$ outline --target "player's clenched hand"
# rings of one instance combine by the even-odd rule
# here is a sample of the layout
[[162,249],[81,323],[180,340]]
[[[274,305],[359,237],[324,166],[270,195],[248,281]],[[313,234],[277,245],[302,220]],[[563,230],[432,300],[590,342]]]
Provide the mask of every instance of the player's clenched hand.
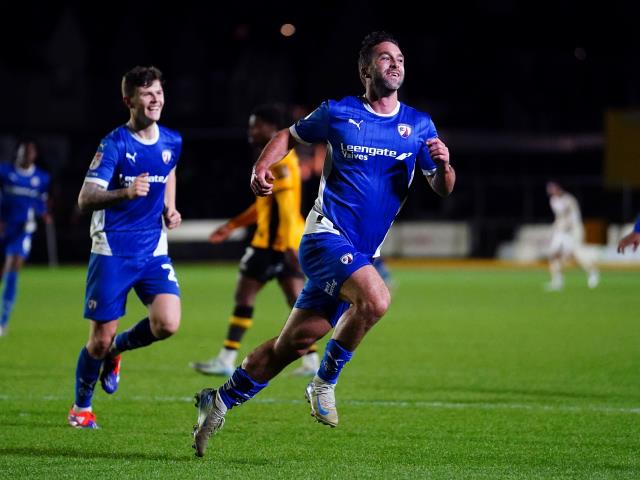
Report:
[[633,251],[635,252],[640,244],[640,233],[636,232],[631,232],[631,233],[622,238],[619,242],[617,249],[618,253],[624,254],[625,248],[631,245],[633,246]]
[[145,172],[137,176],[131,184],[127,189],[127,197],[130,199],[134,199],[140,197],[147,196],[150,189],[149,177],[149,173]]
[[174,208],[165,207],[163,214],[164,216],[165,224],[168,229],[173,229],[178,227],[181,223],[181,214]]
[[276,179],[269,169],[263,168],[256,168],[255,166],[252,172],[250,184],[251,188],[255,195],[260,196],[264,196],[272,194],[273,182]]
[[227,223],[225,223],[212,232],[208,237],[208,241],[213,244],[223,243],[230,235],[233,231]]
[[427,139],[426,143],[428,147],[429,153],[433,161],[439,166],[443,167],[446,172],[448,170],[449,162],[449,150],[445,144],[440,139],[436,137],[436,138]]

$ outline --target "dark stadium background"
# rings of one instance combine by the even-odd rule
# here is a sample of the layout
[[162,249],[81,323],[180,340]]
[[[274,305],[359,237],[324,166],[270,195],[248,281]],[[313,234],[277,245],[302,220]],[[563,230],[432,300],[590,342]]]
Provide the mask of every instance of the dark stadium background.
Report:
[[[0,154],[3,161],[11,160],[16,136],[27,133],[36,136],[42,145],[42,162],[54,175],[53,201],[61,261],[83,261],[89,253],[88,217],[75,213],[75,201],[83,176],[101,137],[128,118],[118,93],[121,74],[136,64],[156,64],[166,75],[166,103],[162,123],[183,133],[184,148],[178,171],[178,205],[185,219],[232,217],[253,200],[248,185],[250,163],[245,134],[246,119],[252,106],[269,101],[312,108],[324,99],[362,93],[355,64],[361,38],[371,30],[386,29],[397,36],[407,60],[407,75],[400,99],[431,113],[443,139],[449,144],[459,180],[451,198],[441,201],[417,179],[400,219],[470,221],[473,228],[472,255],[492,257],[499,242],[511,238],[518,224],[552,221],[543,183],[555,177],[580,199],[584,217],[605,228],[609,222],[631,222],[640,209],[638,190],[624,185],[605,186],[603,174],[605,151],[604,120],[607,109],[637,109],[640,105],[640,9],[637,2],[609,2],[588,7],[580,2],[520,2],[503,0],[483,2],[403,2],[333,2],[192,4],[186,1],[165,6],[152,3],[67,4],[18,2],[0,7]],[[33,261],[45,260],[44,234],[36,237]],[[286,39],[278,32],[283,23],[295,24],[296,34]],[[235,255],[236,251],[203,251],[203,255]]]

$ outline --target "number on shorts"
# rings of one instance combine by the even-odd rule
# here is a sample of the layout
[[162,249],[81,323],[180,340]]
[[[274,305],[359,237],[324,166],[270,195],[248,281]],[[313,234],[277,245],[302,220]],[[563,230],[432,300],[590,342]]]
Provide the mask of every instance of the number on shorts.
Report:
[[168,270],[168,280],[175,282],[178,286],[178,281],[173,267],[172,265],[167,263],[168,264],[162,264],[161,267],[166,270]]
[[31,237],[32,236],[28,235],[23,239],[22,246],[23,254],[28,255],[30,252],[32,244]]

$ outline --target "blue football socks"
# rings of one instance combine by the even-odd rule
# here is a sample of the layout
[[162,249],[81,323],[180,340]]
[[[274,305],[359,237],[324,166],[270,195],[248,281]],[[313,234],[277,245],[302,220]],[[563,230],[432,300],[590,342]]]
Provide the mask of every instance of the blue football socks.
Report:
[[237,367],[230,379],[224,385],[219,388],[220,397],[228,409],[234,406],[238,406],[252,398],[264,388],[268,385],[268,382],[260,383],[251,378],[247,372],[240,367]]
[[5,327],[7,324],[14,305],[17,291],[17,287],[18,271],[12,270],[5,273],[3,277],[3,281],[4,287],[2,297],[2,312],[0,318],[0,326]]
[[135,349],[149,345],[158,340],[151,331],[150,322],[148,318],[145,318],[131,328],[117,335],[114,342],[115,348],[118,352],[122,352]]
[[103,360],[94,358],[89,355],[86,347],[83,347],[79,356],[76,371],[75,398],[75,406],[82,408],[86,408],[90,407],[95,385],[99,375],[100,370]]
[[336,384],[341,371],[344,366],[353,356],[353,352],[347,350],[340,345],[338,341],[334,339],[330,339],[326,346],[323,358],[318,371],[317,376],[328,383]]

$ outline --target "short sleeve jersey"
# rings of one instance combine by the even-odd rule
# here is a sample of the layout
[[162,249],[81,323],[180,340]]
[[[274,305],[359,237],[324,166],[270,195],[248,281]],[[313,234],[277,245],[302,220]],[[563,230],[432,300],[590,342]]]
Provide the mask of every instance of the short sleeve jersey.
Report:
[[386,115],[377,114],[362,97],[348,96],[339,101],[329,100],[324,102],[313,112],[289,128],[292,135],[304,143],[327,143],[328,151],[314,210],[322,219],[307,223],[305,234],[324,231],[345,236],[362,253],[376,255],[385,237],[407,196],[417,163],[424,175],[434,175],[436,167],[428,152],[426,141],[438,135],[430,116],[399,102],[395,111]]
[[34,232],[36,227],[35,217],[46,212],[46,201],[51,177],[41,169],[33,165],[28,169],[23,169],[8,163],[0,164],[0,220],[5,223],[16,224],[24,224],[26,232]]
[[557,231],[572,234],[580,233],[583,227],[580,209],[577,201],[574,196],[565,192],[560,195],[550,197],[550,205],[555,217],[553,228]]
[[167,253],[166,236],[163,231],[163,214],[165,187],[170,173],[177,163],[182,149],[182,138],[178,133],[157,124],[157,136],[151,140],[142,139],[124,125],[110,132],[101,142],[85,177],[85,182],[97,183],[109,190],[124,188],[130,185],[139,174],[149,173],[150,190],[147,196],[124,201],[100,211],[94,211],[91,224],[92,252],[105,255],[128,256],[162,255]]

